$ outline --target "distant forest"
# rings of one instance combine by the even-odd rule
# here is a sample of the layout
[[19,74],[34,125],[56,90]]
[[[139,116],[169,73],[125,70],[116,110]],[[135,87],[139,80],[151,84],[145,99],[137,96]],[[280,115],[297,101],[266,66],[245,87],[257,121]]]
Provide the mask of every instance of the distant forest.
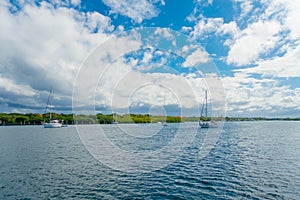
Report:
[[[154,123],[166,121],[168,123],[177,123],[182,122],[183,118],[179,116],[152,116],[148,114],[127,114],[123,115],[113,114],[102,114],[100,113],[96,115],[82,115],[66,114],[62,114],[52,113],[52,119],[56,119],[61,121],[65,124],[98,124],[96,123],[103,124],[111,124],[115,122],[122,123]],[[0,125],[39,125],[43,122],[49,122],[50,118],[50,113],[42,114],[36,113],[38,114],[30,113],[25,114],[15,113],[0,113]],[[188,118],[191,120],[197,121],[198,118]]]
[[[94,115],[82,115],[66,114],[62,114],[52,113],[52,119],[56,119],[61,121],[65,124],[111,124],[115,122],[122,123],[156,123],[165,121],[168,123],[191,122],[199,121],[199,117],[192,117],[170,116],[154,116],[147,114],[126,114],[122,115],[116,114],[101,114],[101,113]],[[50,117],[50,113],[43,114],[35,113],[19,114],[21,113],[0,113],[0,125],[39,125],[43,122],[49,122]],[[300,118],[275,118],[253,117],[248,118],[246,117],[238,117],[240,118],[232,117],[214,117],[213,120],[219,121],[223,120],[228,121],[250,121],[273,120],[294,120],[300,121]]]

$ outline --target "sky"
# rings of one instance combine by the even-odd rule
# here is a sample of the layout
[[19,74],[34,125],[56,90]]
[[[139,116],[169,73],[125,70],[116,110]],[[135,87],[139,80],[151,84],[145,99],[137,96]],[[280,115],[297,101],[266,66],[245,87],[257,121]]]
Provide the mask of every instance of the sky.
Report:
[[54,111],[60,113],[116,112],[121,113],[148,113],[157,115],[184,115],[195,116],[199,115],[205,92],[208,91],[210,104],[215,115],[238,117],[300,117],[300,5],[295,0],[1,0],[0,8],[0,112],[43,113],[51,85],[54,91],[53,99]]

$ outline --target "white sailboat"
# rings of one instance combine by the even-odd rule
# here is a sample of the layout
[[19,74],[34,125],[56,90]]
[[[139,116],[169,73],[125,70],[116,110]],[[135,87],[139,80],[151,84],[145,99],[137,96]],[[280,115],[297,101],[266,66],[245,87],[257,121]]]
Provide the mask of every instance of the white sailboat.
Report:
[[52,119],[52,107],[53,109],[52,102],[53,90],[51,86],[50,92],[48,98],[47,104],[45,109],[45,113],[46,113],[48,109],[49,111],[49,115],[50,115],[49,119],[49,123],[43,123],[44,128],[60,128],[62,127],[62,123],[58,120],[54,119]]
[[[164,119],[162,123],[163,126],[168,126],[167,121],[166,121],[167,116],[164,116]],[[164,108],[165,108],[165,106],[166,104],[165,104],[165,97],[164,97]],[[164,109],[164,110],[166,110]]]
[[[203,128],[209,128],[218,127],[218,126],[217,122],[213,121],[212,120],[208,118],[208,104],[207,91],[205,91],[205,97],[202,107],[201,112],[201,116],[199,122],[200,127]],[[204,116],[203,114],[204,112]]]
[[112,124],[118,124],[118,121],[116,119],[116,115],[117,117],[116,113],[113,113],[113,120]]

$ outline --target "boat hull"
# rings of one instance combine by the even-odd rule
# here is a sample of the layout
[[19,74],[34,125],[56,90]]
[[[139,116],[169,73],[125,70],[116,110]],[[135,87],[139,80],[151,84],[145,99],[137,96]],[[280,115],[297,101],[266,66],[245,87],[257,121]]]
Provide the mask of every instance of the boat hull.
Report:
[[50,123],[45,123],[43,124],[44,128],[61,128],[62,126],[62,122],[61,124],[58,120],[54,120],[52,121],[48,122]]
[[207,121],[209,122],[205,121],[199,121],[199,124],[201,128],[217,128],[218,126],[219,125],[215,122]]
[[55,124],[45,123],[44,125],[43,123],[44,128],[60,128],[63,126],[60,124]]

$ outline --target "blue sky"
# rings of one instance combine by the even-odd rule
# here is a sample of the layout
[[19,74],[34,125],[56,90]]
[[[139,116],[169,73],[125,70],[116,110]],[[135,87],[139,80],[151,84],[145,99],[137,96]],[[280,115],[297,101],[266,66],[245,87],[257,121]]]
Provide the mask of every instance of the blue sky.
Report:
[[[0,4],[0,112],[43,112],[50,86],[54,88],[55,112],[88,112],[96,108],[96,112],[117,112],[121,113],[138,112],[156,114],[166,113],[172,115],[198,115],[205,89],[210,91],[210,99],[217,114],[231,116],[300,117],[300,30],[299,26],[300,6],[293,0],[183,0],[179,1],[163,0],[34,0],[3,0]],[[95,64],[90,74],[83,76],[91,63],[97,62],[102,58],[101,63]],[[103,61],[105,55],[113,55],[115,59]],[[86,93],[91,87],[93,92]],[[151,31],[146,34],[145,29]]]

